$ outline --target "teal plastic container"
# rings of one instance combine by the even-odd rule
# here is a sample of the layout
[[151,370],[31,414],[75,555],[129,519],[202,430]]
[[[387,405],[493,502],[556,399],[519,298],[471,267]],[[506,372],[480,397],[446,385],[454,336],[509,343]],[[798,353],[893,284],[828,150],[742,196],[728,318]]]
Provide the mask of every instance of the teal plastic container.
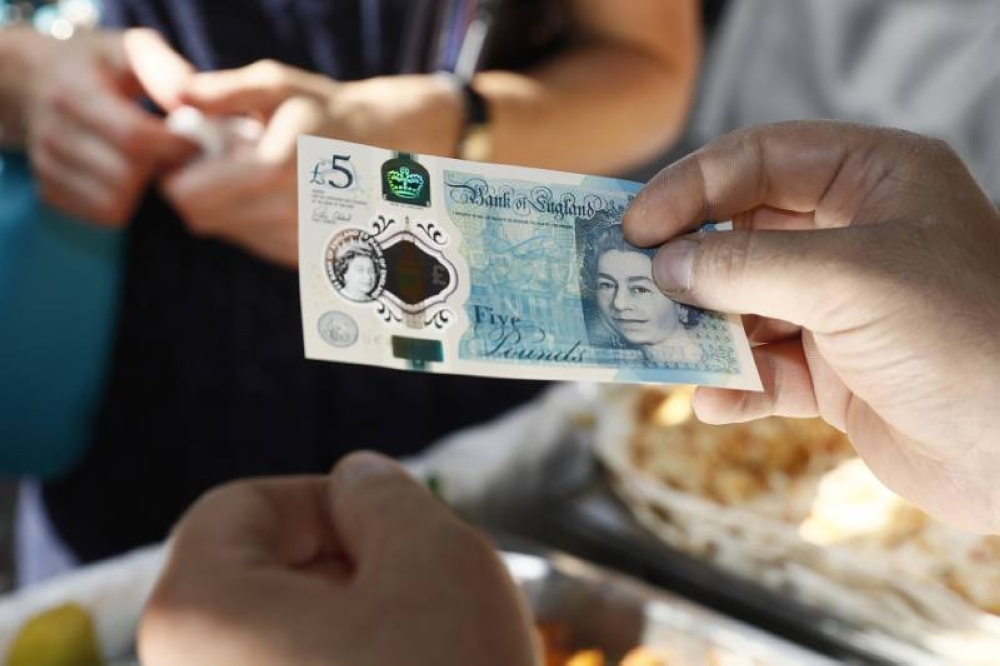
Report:
[[69,218],[50,209],[38,199],[29,166],[23,155],[0,152],[0,475],[51,478],[68,471],[85,451],[106,379],[115,327],[123,267],[123,232],[99,228]]

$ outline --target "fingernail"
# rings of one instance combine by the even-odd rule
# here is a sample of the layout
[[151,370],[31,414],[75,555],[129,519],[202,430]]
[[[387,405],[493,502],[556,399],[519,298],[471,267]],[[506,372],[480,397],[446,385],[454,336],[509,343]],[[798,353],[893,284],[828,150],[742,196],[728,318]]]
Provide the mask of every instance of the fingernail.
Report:
[[338,464],[334,470],[334,482],[341,485],[348,484],[353,484],[376,477],[396,474],[397,467],[389,458],[373,453],[365,452],[351,454]]
[[653,266],[653,273],[654,279],[660,289],[669,294],[682,294],[690,290],[692,286],[692,274],[694,254],[698,246],[697,242],[686,239],[680,239],[669,243],[660,248],[654,259]]

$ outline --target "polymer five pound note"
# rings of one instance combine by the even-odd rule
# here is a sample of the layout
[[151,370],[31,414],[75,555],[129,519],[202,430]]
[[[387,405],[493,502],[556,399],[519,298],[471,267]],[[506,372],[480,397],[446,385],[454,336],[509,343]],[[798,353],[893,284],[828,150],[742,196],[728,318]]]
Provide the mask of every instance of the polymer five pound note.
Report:
[[301,137],[298,144],[300,281],[305,351],[307,358],[422,371],[510,378],[696,384],[758,390],[761,385],[739,318],[683,306],[662,295],[652,280],[652,250],[633,247],[625,241],[619,222],[641,185],[621,180],[408,154],[323,138]]

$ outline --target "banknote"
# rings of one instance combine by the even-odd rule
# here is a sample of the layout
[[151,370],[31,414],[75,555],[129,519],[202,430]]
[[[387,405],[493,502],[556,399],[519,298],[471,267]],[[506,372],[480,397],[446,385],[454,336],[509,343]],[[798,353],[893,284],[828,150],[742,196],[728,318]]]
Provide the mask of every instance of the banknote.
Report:
[[663,295],[652,282],[652,250],[633,247],[622,237],[621,218],[641,185],[623,180],[410,154],[304,135],[298,141],[300,282],[305,354],[307,358],[429,372],[530,379],[693,384],[760,390],[761,383],[739,318],[680,305]]

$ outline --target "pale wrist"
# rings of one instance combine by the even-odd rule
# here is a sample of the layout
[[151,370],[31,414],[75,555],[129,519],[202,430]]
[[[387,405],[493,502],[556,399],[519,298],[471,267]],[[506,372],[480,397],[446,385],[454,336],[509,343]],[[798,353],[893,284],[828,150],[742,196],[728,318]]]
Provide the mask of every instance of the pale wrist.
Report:
[[26,123],[30,115],[27,111],[31,86],[41,75],[42,65],[55,42],[27,27],[16,27],[0,31],[0,146],[18,146],[23,144]]
[[428,152],[449,157],[456,157],[466,124],[466,114],[461,86],[453,77],[434,74],[426,75],[428,92],[427,106],[433,122],[428,136],[433,140],[435,149]]
[[447,81],[436,75],[404,75],[373,78],[362,81],[339,84],[330,97],[328,106],[329,136],[407,152],[448,156],[453,156],[462,131],[464,117],[460,92]]

